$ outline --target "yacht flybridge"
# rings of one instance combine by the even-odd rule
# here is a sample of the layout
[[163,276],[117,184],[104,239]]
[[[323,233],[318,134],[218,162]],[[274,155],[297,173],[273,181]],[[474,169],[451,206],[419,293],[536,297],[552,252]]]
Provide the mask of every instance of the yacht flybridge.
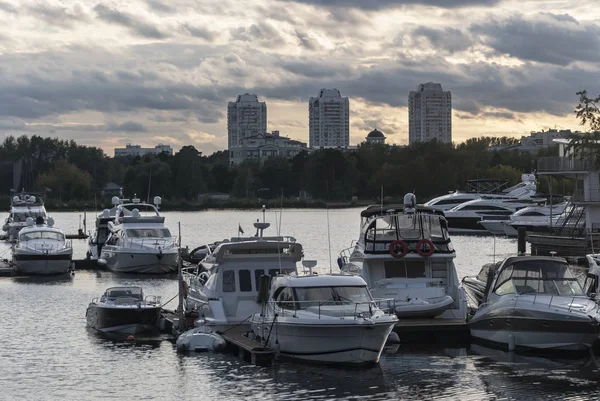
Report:
[[366,281],[374,298],[393,298],[395,311],[399,318],[413,318],[457,319],[464,322],[467,314],[466,295],[457,275],[453,260],[456,254],[448,234],[447,223],[442,213],[416,207],[414,194],[407,194],[404,199],[404,205],[372,206],[362,212],[360,236],[356,245],[343,251],[338,259],[341,271],[360,275]]
[[258,289],[260,277],[264,275],[276,276],[280,274],[296,274],[297,264],[303,258],[303,246],[292,237],[279,236],[273,237],[263,237],[263,232],[270,224],[263,221],[254,224],[258,232],[256,237],[235,237],[226,242],[220,243],[213,252],[209,254],[192,270],[183,274],[187,284],[186,310],[197,310],[203,323],[217,331],[239,325],[249,329],[251,316],[261,310],[257,299]]
[[45,220],[47,218],[47,214],[41,194],[23,191],[21,193],[14,195],[11,199],[11,205],[9,215],[2,228],[6,233],[9,239],[13,241],[17,239],[18,232],[27,225],[27,218],[31,217],[34,221],[39,216]]
[[[171,273],[177,270],[178,247],[168,228],[164,224],[165,218],[159,214],[158,207],[162,200],[158,196],[154,198],[154,204],[140,203],[139,199],[133,199],[132,203],[120,204],[116,208],[114,221],[108,221],[109,235],[101,249],[101,257],[98,262],[105,265],[110,271],[125,273],[146,273],[150,274]],[[102,214],[110,216],[110,211],[105,210]]]

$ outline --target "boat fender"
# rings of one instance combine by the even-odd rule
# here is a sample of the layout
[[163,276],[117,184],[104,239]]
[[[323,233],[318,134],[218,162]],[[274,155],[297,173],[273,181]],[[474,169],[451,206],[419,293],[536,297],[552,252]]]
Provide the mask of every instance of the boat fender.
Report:
[[408,252],[408,247],[406,243],[402,240],[395,240],[390,243],[389,250],[389,252],[393,257],[397,258],[401,258],[405,256]]
[[428,257],[432,255],[435,251],[435,247],[433,243],[433,242],[428,239],[422,239],[417,243],[417,247],[416,248],[419,255],[423,257]]

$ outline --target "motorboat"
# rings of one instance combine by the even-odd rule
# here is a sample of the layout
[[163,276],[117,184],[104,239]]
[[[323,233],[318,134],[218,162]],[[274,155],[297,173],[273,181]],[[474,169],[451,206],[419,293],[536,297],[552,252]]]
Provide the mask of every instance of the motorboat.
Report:
[[185,352],[189,351],[194,352],[220,351],[226,348],[226,343],[223,337],[216,333],[208,326],[199,326],[186,331],[179,335],[176,341],[176,347],[179,352]]
[[43,218],[45,220],[47,217],[47,213],[44,204],[44,200],[41,194],[30,192],[23,191],[15,195],[11,199],[11,203],[9,215],[2,228],[7,234],[9,240],[14,241],[17,239],[17,235],[20,230],[27,226],[27,220],[30,216],[34,221],[38,216]]
[[165,218],[159,214],[158,207],[162,201],[157,195],[154,199],[154,205],[140,202],[139,199],[133,198],[132,203],[118,204],[114,221],[108,221],[109,235],[101,249],[101,258],[97,261],[113,272],[126,273],[136,273],[157,274],[172,273],[177,271],[178,259],[178,247],[176,241],[164,223]]
[[159,321],[161,314],[161,298],[157,296],[144,296],[142,288],[137,286],[120,286],[108,288],[100,298],[94,298],[88,306],[86,313],[87,325],[91,328],[106,333],[115,333],[135,335],[144,333],[157,334],[159,327]]
[[68,273],[71,269],[71,265],[73,252],[71,241],[65,239],[65,235],[62,231],[54,227],[54,220],[50,217],[45,221],[43,217],[39,215],[34,222],[33,217],[28,217],[26,221],[26,227],[17,232],[17,241],[13,248],[13,268],[17,274],[34,275],[46,275],[63,274]]
[[270,224],[264,221],[254,223],[258,235],[253,237],[234,237],[220,244],[196,266],[184,272],[184,277],[187,289],[185,306],[187,311],[197,311],[199,315],[199,324],[209,326],[215,331],[225,330],[235,326],[241,328],[249,329],[251,316],[261,310],[257,300],[259,278],[264,275],[276,276],[280,274],[296,274],[298,270],[297,265],[303,258],[303,246],[292,237],[282,236],[267,237],[263,235]]
[[96,218],[95,225],[95,229],[92,235],[89,236],[88,243],[88,250],[85,257],[89,260],[98,260],[100,257],[102,249],[110,233],[108,223],[113,223],[115,220],[118,206],[123,203],[121,199],[115,196],[111,200],[113,207],[110,209],[104,209]]
[[422,205],[436,210],[446,211],[466,202],[483,198],[508,199],[521,197],[525,194],[536,191],[535,174],[523,174],[521,182],[511,187],[507,187],[507,180],[491,179],[475,179],[466,181],[469,188],[467,192],[455,191],[432,199]]
[[565,258],[542,256],[513,256],[505,259],[495,268],[489,271],[490,277],[486,283],[485,297],[469,323],[471,334],[474,339],[511,350],[528,349],[532,350],[575,351],[588,350],[597,339],[600,331],[600,322],[599,307],[595,300],[587,296],[578,279],[572,273]]
[[354,246],[342,251],[338,260],[338,264],[343,272],[360,275],[366,282],[374,298],[393,298],[394,308],[398,318],[425,318],[448,319],[457,319],[464,322],[467,314],[466,295],[457,274],[454,262],[456,255],[448,231],[446,220],[441,212],[415,206],[415,195],[406,194],[403,205],[378,205],[370,207],[361,212],[361,228],[358,240]]
[[502,235],[517,236],[518,228],[524,227],[530,231],[543,226],[550,226],[550,221],[563,213],[568,205],[568,202],[562,202],[558,204],[550,205],[543,201],[542,203],[522,208],[510,215],[508,219],[503,218],[498,220],[492,219],[484,219],[479,222],[483,227],[487,231],[494,235]]
[[273,348],[283,357],[305,361],[335,364],[361,365],[378,363],[380,356],[388,338],[398,319],[393,312],[389,313],[379,308],[369,293],[366,282],[360,276],[344,274],[330,274],[322,275],[309,274],[301,276],[282,275],[274,277],[261,312],[254,314],[251,319],[252,335],[255,340]]

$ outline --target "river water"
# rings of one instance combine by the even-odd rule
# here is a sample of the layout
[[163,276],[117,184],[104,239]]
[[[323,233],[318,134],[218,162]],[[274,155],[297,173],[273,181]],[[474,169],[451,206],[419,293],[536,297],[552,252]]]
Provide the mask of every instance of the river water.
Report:
[[[518,355],[473,345],[467,348],[445,348],[432,344],[428,346],[403,345],[385,350],[379,365],[366,369],[337,368],[282,362],[271,368],[257,367],[227,354],[203,354],[179,355],[171,342],[159,341],[132,345],[102,339],[86,328],[85,311],[91,299],[102,294],[108,286],[133,284],[141,285],[147,295],[161,295],[166,301],[177,293],[177,280],[171,277],[118,276],[110,272],[81,271],[70,278],[0,278],[0,400],[188,400],[255,400],[359,399],[369,400],[392,399],[440,399],[463,400],[502,399],[599,399],[600,364],[592,356],[574,360],[549,359]],[[318,271],[325,272],[337,270],[335,260],[340,250],[348,247],[358,234],[360,209],[326,210],[301,210],[266,211],[266,219],[272,225],[264,234],[275,235],[279,228],[282,234],[294,236],[304,247],[306,258],[318,260]],[[182,244],[190,247],[237,235],[238,225],[248,234],[253,235],[252,223],[263,216],[260,211],[229,211],[164,212],[167,224],[175,234],[181,222]],[[453,242],[457,252],[456,263],[460,278],[477,273],[481,265],[516,253],[516,241],[502,238],[467,236],[453,236]],[[84,213],[53,213],[57,226],[69,233],[76,233]],[[75,258],[84,258],[87,242],[74,239]],[[94,227],[94,213],[87,213],[88,231]],[[7,257],[6,246],[0,246],[0,258]],[[175,308],[174,300],[168,307]]]

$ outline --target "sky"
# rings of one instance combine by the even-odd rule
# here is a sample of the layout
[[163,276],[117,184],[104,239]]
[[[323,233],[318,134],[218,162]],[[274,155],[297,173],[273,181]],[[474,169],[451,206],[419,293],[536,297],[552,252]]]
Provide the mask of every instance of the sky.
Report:
[[41,135],[75,140],[80,144],[102,147],[108,156],[127,143],[150,147],[163,142],[176,149],[190,144],[207,155],[227,147],[227,103],[245,92],[255,93],[267,103],[268,129],[301,141],[308,141],[308,99],[322,88],[336,88],[350,98],[350,144],[358,144],[374,127],[385,133],[388,143],[408,144],[407,94],[423,82],[438,82],[453,95],[453,142],[484,136],[519,136],[544,129],[581,129],[573,113],[579,99],[575,92],[586,89],[593,96],[600,94],[600,12],[597,1],[547,0],[139,0],[118,1],[0,0],[0,141],[10,135]]

